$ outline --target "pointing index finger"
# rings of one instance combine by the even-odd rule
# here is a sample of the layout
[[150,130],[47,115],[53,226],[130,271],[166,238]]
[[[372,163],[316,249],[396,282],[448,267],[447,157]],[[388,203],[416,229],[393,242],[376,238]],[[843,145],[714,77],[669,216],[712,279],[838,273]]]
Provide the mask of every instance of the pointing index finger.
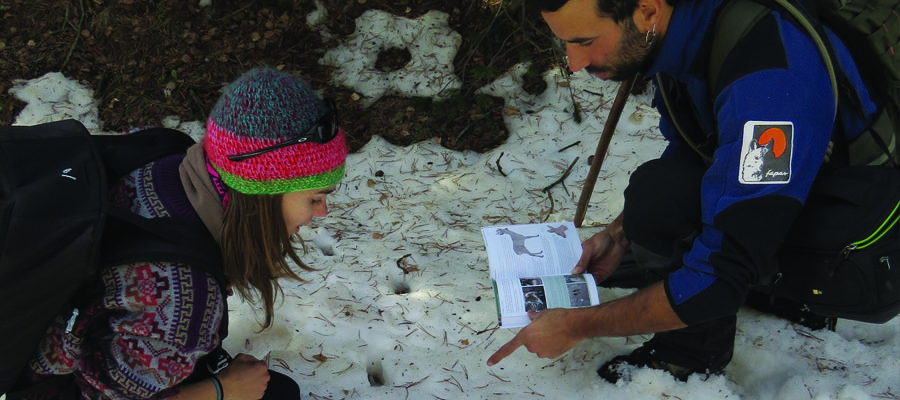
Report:
[[499,362],[503,359],[508,356],[512,353],[519,347],[523,344],[520,338],[521,332],[511,340],[502,346],[488,359],[487,364],[488,366],[492,366]]

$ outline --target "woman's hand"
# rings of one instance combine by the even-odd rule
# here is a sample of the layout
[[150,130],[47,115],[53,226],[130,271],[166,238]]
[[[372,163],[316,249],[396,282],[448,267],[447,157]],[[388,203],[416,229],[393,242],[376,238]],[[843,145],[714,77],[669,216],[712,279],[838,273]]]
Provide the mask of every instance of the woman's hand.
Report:
[[265,361],[259,360],[250,355],[241,353],[237,355],[228,366],[217,375],[223,389],[224,399],[229,400],[257,400],[263,397],[269,380],[268,366]]

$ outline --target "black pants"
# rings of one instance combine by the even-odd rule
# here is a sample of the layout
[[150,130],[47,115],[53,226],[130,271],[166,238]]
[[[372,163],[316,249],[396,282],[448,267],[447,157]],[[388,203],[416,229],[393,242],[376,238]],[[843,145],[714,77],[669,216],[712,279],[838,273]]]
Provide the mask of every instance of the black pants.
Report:
[[[900,312],[900,268],[891,268],[900,264],[900,227],[892,227],[868,244],[849,253],[841,253],[841,249],[893,220],[885,214],[895,208],[900,197],[900,173],[891,168],[867,167],[830,168],[821,170],[805,205],[774,262],[781,265],[765,266],[768,271],[775,271],[773,282],[759,282],[749,288],[745,304],[780,316],[814,329],[833,326],[833,318],[846,318],[875,323],[885,323]],[[657,159],[644,164],[633,173],[625,193],[623,229],[632,246],[617,270],[602,286],[643,287],[660,280],[683,265],[683,258],[702,228],[701,209],[701,184],[706,168],[703,164],[687,160]],[[731,352],[736,331],[734,315],[682,329],[656,334],[650,342],[662,360],[697,369]]]
[[[618,270],[601,286],[632,287],[642,287],[663,279],[670,273],[683,265],[682,258],[690,249],[702,226],[701,217],[701,181],[706,168],[703,164],[682,160],[657,159],[644,164],[633,173],[625,193],[623,230],[631,245]],[[703,370],[712,361],[732,352],[736,330],[736,317],[732,315],[678,330],[658,333],[647,343],[652,345],[661,360],[687,367]]]
[[296,382],[291,378],[285,375],[270,369],[269,372],[270,378],[264,397],[260,400],[300,400],[300,390]]
[[[268,372],[270,378],[265,393],[261,400],[300,400],[300,389],[296,382],[291,378],[285,375],[270,369]],[[211,377],[214,373],[220,371],[230,364],[232,358],[221,346],[199,360],[194,372],[185,382],[187,383],[200,381]]]

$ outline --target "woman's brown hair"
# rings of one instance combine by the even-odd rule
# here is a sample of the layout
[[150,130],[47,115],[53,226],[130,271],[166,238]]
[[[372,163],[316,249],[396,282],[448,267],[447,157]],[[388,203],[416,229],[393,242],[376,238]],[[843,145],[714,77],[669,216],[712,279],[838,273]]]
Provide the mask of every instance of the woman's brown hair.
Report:
[[221,235],[224,268],[225,274],[230,283],[244,299],[253,300],[256,291],[265,308],[265,320],[262,326],[263,331],[272,325],[275,300],[282,289],[278,282],[279,278],[289,278],[302,282],[306,282],[291,269],[288,258],[306,271],[315,270],[302,262],[299,256],[284,222],[282,207],[282,195],[251,195],[240,193],[228,188],[229,201],[225,211]]

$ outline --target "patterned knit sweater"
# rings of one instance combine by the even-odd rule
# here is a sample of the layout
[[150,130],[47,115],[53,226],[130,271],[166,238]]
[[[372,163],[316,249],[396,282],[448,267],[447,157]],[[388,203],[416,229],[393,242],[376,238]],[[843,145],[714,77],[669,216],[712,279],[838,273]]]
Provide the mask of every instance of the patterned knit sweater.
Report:
[[[39,380],[48,376],[74,373],[76,387],[56,389],[29,398],[79,399],[162,399],[174,394],[173,387],[190,375],[198,359],[212,350],[220,343],[218,328],[225,311],[224,295],[211,275],[186,265],[154,262],[142,262],[105,269],[89,281],[83,294],[84,302],[71,332],[64,331],[70,315],[58,315],[30,364],[31,380]],[[192,207],[179,180],[178,167],[184,155],[161,159],[135,171],[120,181],[113,191],[113,203],[130,208],[135,213],[151,218],[169,216],[200,221]]]

